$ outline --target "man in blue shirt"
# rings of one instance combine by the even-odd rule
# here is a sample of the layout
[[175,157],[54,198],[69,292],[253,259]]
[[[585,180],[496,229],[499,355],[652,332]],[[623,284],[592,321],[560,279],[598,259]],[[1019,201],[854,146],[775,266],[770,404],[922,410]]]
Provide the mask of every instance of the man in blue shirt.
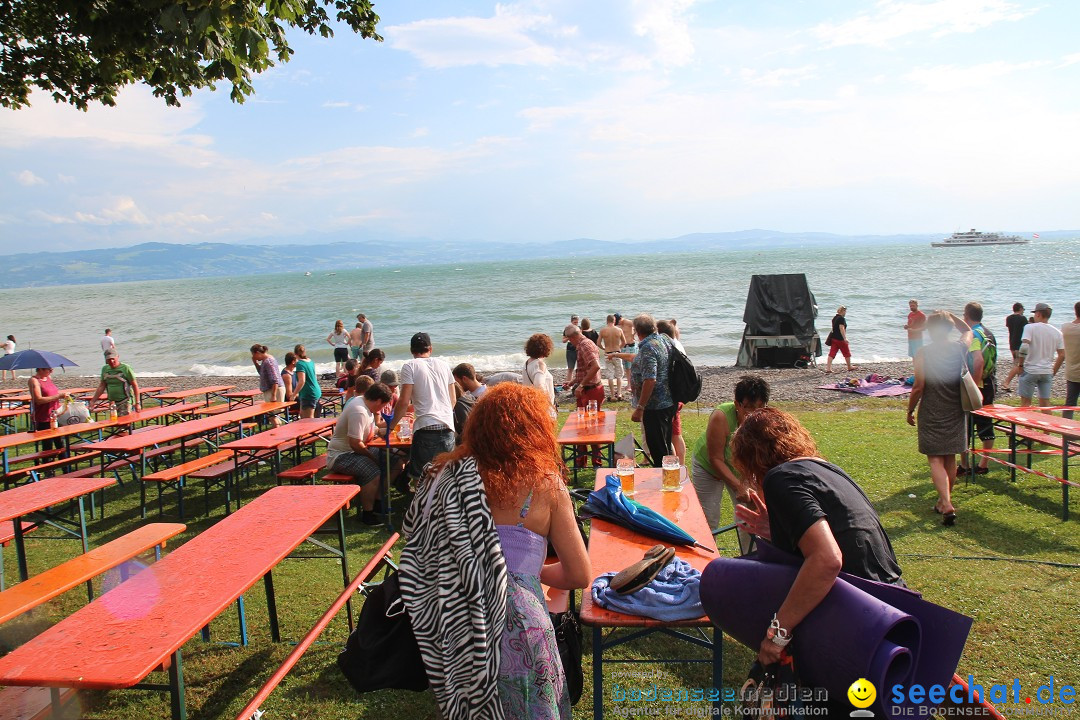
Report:
[[654,467],[661,467],[663,456],[671,453],[672,426],[677,407],[672,398],[669,381],[670,343],[666,338],[658,334],[654,318],[647,314],[640,314],[633,320],[635,335],[641,339],[631,365],[631,385],[633,410],[632,421],[642,423],[647,447]]

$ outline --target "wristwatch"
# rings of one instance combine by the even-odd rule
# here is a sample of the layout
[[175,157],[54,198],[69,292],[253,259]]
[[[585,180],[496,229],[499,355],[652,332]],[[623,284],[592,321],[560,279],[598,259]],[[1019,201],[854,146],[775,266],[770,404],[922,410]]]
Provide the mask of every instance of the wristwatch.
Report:
[[791,640],[791,634],[790,630],[781,627],[780,623],[776,614],[774,614],[769,626],[767,633],[767,639],[776,645],[782,648],[788,645]]

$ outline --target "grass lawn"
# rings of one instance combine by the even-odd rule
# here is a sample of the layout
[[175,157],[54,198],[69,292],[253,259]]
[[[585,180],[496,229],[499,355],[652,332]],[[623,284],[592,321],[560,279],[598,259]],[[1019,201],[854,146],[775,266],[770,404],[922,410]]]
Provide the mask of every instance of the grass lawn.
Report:
[[[1060,485],[1034,476],[1020,476],[1014,485],[1005,469],[994,469],[973,483],[959,481],[954,498],[959,524],[945,529],[931,509],[935,498],[925,458],[917,453],[915,430],[905,424],[902,400],[866,399],[822,408],[788,404],[813,434],[823,455],[847,470],[870,496],[891,538],[908,584],[930,600],[973,617],[976,621],[959,669],[985,685],[1019,678],[1028,691],[1055,677],[1057,684],[1077,684],[1080,638],[1074,630],[1080,607],[1080,513],[1074,500],[1072,520],[1062,523]],[[348,632],[343,612],[264,706],[268,718],[406,718],[420,720],[437,716],[431,694],[387,691],[358,697],[339,675],[334,660]],[[191,640],[183,650],[190,718],[233,718],[291,650],[290,643],[271,644],[263,591],[258,585],[245,596],[250,644],[246,649]],[[340,570],[332,560],[286,560],[274,572],[283,639],[299,640],[340,591]],[[618,665],[605,667],[606,715],[625,705],[611,701],[611,686],[706,687],[711,675],[706,665],[639,666],[644,672]],[[168,694],[139,691],[83,693],[83,718],[168,718]],[[86,599],[81,587],[19,619],[0,626],[0,654],[81,607]],[[91,545],[99,545],[139,525],[137,487],[129,483],[111,491],[107,517],[90,521]],[[349,517],[349,564],[354,573],[388,537],[385,528],[366,528]],[[32,575],[76,555],[78,543],[35,540],[32,534],[26,542]],[[685,651],[671,640],[652,639],[617,648],[609,657],[661,658]],[[741,685],[753,654],[729,640],[725,644],[725,686]],[[684,435],[690,447],[706,427],[707,413],[686,410],[683,416]],[[209,516],[188,517],[188,532],[169,544],[172,548],[222,518],[220,503]],[[575,718],[591,717],[591,666],[586,627],[585,694],[573,713]],[[236,612],[227,610],[212,626],[214,640],[236,639]],[[186,510],[202,513],[201,486],[193,485]],[[14,550],[4,548],[7,582],[16,582]],[[720,538],[721,553],[735,554],[735,538],[729,534]],[[1055,473],[1060,467],[1060,458],[1044,458],[1036,465]],[[256,488],[272,487],[274,479],[266,471],[254,481]],[[619,434],[630,432],[629,413],[620,413]],[[725,503],[725,523],[732,509]]]

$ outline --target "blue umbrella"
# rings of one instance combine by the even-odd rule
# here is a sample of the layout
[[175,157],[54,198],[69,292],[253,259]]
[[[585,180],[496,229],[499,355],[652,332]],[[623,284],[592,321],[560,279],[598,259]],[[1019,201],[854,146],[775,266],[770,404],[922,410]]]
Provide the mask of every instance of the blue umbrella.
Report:
[[0,370],[8,370],[65,367],[79,367],[76,363],[65,357],[55,353],[33,349],[28,349],[0,357]]
[[681,545],[695,546],[713,552],[713,550],[699,543],[681,528],[657,512],[626,497],[622,492],[620,479],[615,475],[607,475],[605,486],[590,493],[579,513],[584,517],[599,517],[653,538]]

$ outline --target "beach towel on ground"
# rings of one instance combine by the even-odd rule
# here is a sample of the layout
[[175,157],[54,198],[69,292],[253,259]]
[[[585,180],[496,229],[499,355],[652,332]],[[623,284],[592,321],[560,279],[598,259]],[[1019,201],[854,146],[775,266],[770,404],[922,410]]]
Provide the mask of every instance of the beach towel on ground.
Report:
[[400,559],[400,586],[435,697],[445,720],[502,720],[504,714],[497,691],[500,641],[505,623],[507,591],[507,572],[503,553],[480,476],[472,457],[447,465],[436,477],[429,471],[422,477],[415,500],[404,517],[403,530],[408,539]]
[[609,587],[610,580],[616,573],[607,573],[598,577],[594,582],[591,590],[594,601],[600,606],[613,611],[647,617],[662,621],[674,621],[701,618],[704,614],[699,593],[701,573],[684,560],[676,557],[658,573],[656,577],[642,589],[626,595],[619,594]]
[[843,392],[854,393],[874,397],[881,397],[905,395],[911,392],[911,387],[900,381],[889,380],[872,382],[865,380],[848,380],[839,383],[822,385],[818,388]]

